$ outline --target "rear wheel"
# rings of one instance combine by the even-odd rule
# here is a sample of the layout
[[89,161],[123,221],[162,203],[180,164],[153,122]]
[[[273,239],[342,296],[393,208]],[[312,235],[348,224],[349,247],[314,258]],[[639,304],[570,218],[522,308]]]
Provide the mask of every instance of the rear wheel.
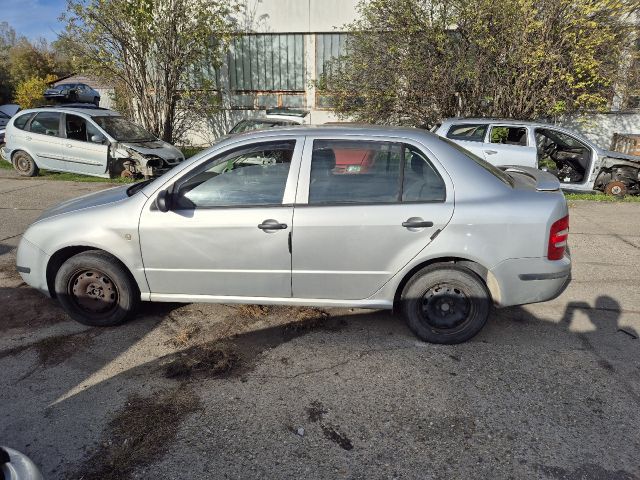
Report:
[[403,290],[401,298],[402,311],[409,327],[420,339],[430,343],[451,344],[461,343],[473,337],[482,329],[486,322],[491,309],[490,295],[484,282],[473,272],[467,268],[455,265],[446,266],[436,265],[423,268],[411,278]]
[[94,97],[93,102],[93,103],[96,107],[100,107],[99,106],[100,99],[98,97]]
[[16,153],[13,157],[13,165],[15,170],[22,176],[32,177],[38,175],[39,169],[32,157],[28,153],[21,151]]
[[86,325],[97,326],[113,326],[123,323],[134,314],[139,302],[139,292],[134,280],[124,266],[117,260],[105,252],[94,250],[78,254],[68,259],[59,269],[55,278],[55,290],[57,298],[63,307],[73,319]]

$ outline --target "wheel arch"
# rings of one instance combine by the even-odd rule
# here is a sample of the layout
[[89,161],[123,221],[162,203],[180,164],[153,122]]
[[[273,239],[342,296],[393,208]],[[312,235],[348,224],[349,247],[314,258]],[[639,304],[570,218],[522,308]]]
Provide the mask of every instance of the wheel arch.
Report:
[[393,309],[396,310],[400,300],[402,292],[410,279],[420,270],[426,267],[434,265],[442,265],[444,266],[453,264],[466,267],[480,277],[490,292],[491,298],[494,303],[499,303],[500,295],[498,283],[494,277],[488,269],[475,261],[464,258],[451,256],[453,257],[443,257],[428,259],[412,267],[404,276],[397,287],[394,296]]
[[134,284],[140,292],[140,286],[128,266],[120,259],[112,253],[103,249],[95,247],[83,245],[77,245],[75,246],[69,246],[62,248],[54,253],[50,258],[46,267],[46,276],[47,288],[52,298],[56,298],[55,285],[55,277],[61,266],[70,258],[80,253],[88,251],[95,251],[103,253],[109,256],[115,261],[121,265],[129,275]]

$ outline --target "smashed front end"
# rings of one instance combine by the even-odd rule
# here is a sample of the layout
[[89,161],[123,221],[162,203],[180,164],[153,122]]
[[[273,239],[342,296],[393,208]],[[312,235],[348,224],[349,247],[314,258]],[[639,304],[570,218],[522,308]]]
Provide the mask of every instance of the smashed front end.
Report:
[[119,142],[112,144],[109,152],[110,160],[110,172],[112,177],[117,176],[139,178],[139,177],[152,178],[161,175],[172,168],[176,165],[184,160],[184,155],[176,148],[161,141],[154,141],[150,142],[141,142],[137,143]]
[[640,157],[612,152],[605,152],[605,156],[601,159],[600,170],[594,184],[594,189],[602,191],[607,194],[617,195],[634,194],[640,194]]

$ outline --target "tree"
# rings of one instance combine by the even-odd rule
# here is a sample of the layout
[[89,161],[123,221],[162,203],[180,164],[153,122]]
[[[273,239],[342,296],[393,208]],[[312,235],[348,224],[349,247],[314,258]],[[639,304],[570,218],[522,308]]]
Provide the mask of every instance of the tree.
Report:
[[446,116],[496,116],[531,119],[572,112],[581,109],[604,109],[613,97],[613,83],[625,81],[619,77],[621,57],[629,51],[633,28],[628,16],[638,7],[634,0],[426,0],[370,0],[359,5],[360,18],[345,28],[354,32],[345,55],[333,61],[319,84],[320,92],[332,95],[337,113],[359,121],[419,125],[431,124]]
[[67,22],[65,38],[83,60],[88,71],[114,82],[120,99],[124,99],[134,120],[169,143],[179,139],[204,110],[216,108],[216,96],[210,93],[215,85],[214,69],[218,65],[233,26],[230,17],[236,7],[232,0],[68,0],[68,13],[65,18]]
[[32,77],[19,83],[16,88],[15,101],[24,109],[31,108],[42,105],[45,103],[43,95],[45,90],[50,82],[54,81],[58,77],[50,74],[43,78],[41,77]]

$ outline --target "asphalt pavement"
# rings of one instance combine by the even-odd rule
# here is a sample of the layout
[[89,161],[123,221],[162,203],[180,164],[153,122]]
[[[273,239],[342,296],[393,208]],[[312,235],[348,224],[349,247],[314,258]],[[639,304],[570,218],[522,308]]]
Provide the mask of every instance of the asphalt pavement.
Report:
[[223,478],[468,479],[472,478],[609,479],[640,479],[640,204],[575,202],[570,205],[573,281],[565,293],[553,302],[495,311],[482,333],[464,345],[436,346],[417,341],[400,318],[382,311],[213,305],[146,304],[130,323],[113,329],[88,328],[69,320],[56,303],[24,285],[14,269],[15,249],[22,233],[43,209],[63,200],[111,185],[16,178],[10,171],[0,171],[0,443],[29,454],[48,478],[96,478],[192,479]]

